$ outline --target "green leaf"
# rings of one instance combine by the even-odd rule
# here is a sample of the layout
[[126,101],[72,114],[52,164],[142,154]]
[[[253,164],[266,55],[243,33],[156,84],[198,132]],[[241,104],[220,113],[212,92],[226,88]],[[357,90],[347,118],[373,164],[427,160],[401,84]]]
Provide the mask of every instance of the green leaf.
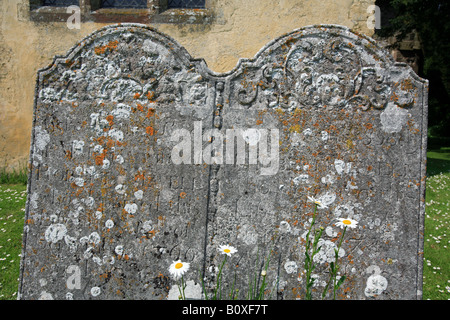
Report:
[[342,285],[346,278],[345,274],[344,276],[340,277],[340,278],[337,283],[335,288],[337,289],[338,288]]

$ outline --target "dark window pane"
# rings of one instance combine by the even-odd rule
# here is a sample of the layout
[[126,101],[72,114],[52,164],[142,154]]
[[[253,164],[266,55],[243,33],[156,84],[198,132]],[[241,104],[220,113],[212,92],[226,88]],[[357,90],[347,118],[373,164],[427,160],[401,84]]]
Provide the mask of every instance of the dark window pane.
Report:
[[44,0],[42,3],[43,6],[54,6],[65,7],[73,5],[79,5],[79,0]]
[[168,0],[168,7],[171,8],[205,8],[205,0]]
[[147,0],[102,0],[102,5],[100,5],[104,8],[147,8]]

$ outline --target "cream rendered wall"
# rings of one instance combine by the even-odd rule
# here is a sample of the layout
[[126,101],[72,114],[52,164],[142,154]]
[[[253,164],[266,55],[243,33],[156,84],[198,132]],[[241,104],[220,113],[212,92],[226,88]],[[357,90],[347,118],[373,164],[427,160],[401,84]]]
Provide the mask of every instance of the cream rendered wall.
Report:
[[[370,5],[374,4],[375,0],[227,0],[207,0],[207,5],[212,11],[215,18],[212,24],[191,25],[183,24],[151,24],[158,30],[169,35],[185,47],[194,58],[204,58],[210,69],[216,72],[227,72],[234,68],[240,58],[252,58],[266,44],[274,38],[301,27],[316,24],[337,24],[347,26],[358,32],[371,36],[375,32],[366,25],[370,15],[367,11]],[[65,22],[32,22],[29,18],[28,0],[0,0],[0,168],[17,169],[25,167],[28,161],[35,85],[37,71],[51,63],[55,55],[64,55],[77,42],[94,31],[106,25],[92,22],[82,23],[80,29],[69,29]]]

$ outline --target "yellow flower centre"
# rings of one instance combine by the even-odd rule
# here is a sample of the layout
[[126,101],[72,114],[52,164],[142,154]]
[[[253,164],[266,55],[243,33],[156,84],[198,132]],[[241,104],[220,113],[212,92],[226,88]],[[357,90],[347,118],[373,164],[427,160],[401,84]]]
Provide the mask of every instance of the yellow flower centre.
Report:
[[175,269],[179,269],[183,267],[183,264],[182,263],[178,263],[175,265]]
[[343,220],[342,223],[346,225],[351,225],[351,221],[349,220]]
[[226,253],[230,253],[231,252],[230,249],[226,248],[227,249],[224,249],[225,254]]

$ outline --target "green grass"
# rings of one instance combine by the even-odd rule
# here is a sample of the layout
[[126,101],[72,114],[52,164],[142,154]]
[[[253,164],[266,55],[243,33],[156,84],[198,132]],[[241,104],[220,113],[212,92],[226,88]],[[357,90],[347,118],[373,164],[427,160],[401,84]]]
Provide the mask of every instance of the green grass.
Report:
[[[448,248],[450,244],[449,230],[450,216],[450,147],[436,147],[428,152],[426,203],[424,261],[424,276],[423,299],[440,300],[450,299],[450,252]],[[2,176],[0,171],[0,300],[11,300],[17,298],[20,259],[26,197],[26,179],[23,174],[11,174],[7,177]],[[2,184],[2,181],[8,181],[15,184]]]
[[427,153],[428,160],[427,169],[428,176],[427,180],[426,201],[425,233],[424,256],[424,277],[423,298],[433,300],[445,300],[450,299],[450,252],[448,248],[450,245],[449,229],[450,217],[450,147],[444,147],[431,150]]
[[6,170],[6,168],[1,168],[0,171],[0,184],[20,184],[25,185],[27,184],[28,174],[27,169],[28,168],[24,167],[16,171],[15,168],[11,171]]
[[18,283],[20,263],[20,258],[24,220],[24,216],[26,197],[26,185],[21,184],[9,185],[1,184],[0,187],[0,300],[9,300],[17,298]]

